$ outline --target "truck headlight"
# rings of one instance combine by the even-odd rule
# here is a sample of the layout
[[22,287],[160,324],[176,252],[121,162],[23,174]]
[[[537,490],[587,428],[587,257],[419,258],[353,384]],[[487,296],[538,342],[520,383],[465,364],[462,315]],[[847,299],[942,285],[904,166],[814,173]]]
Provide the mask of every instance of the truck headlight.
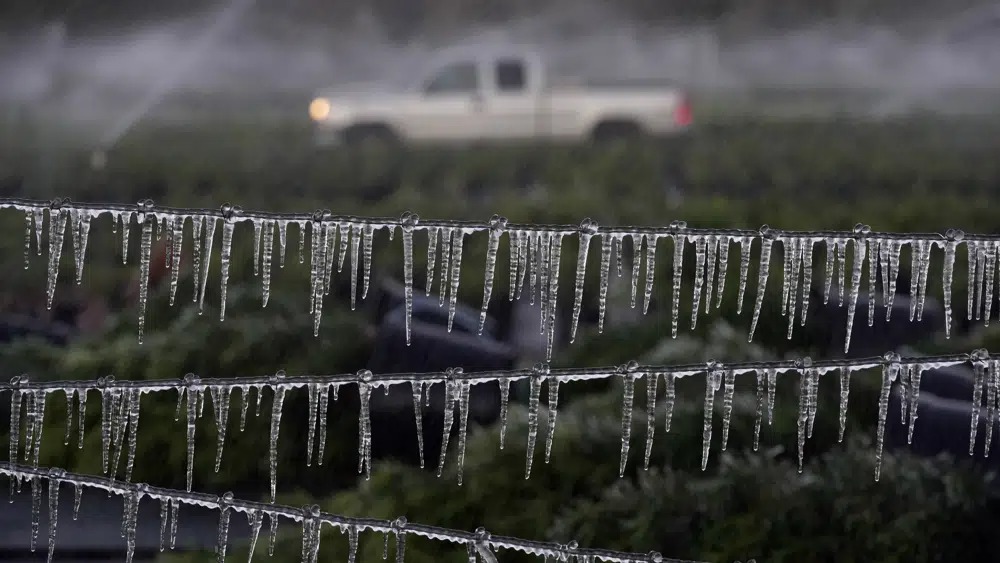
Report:
[[321,121],[326,119],[330,115],[331,109],[331,105],[328,99],[320,97],[321,98],[316,98],[309,104],[309,116],[315,121]]

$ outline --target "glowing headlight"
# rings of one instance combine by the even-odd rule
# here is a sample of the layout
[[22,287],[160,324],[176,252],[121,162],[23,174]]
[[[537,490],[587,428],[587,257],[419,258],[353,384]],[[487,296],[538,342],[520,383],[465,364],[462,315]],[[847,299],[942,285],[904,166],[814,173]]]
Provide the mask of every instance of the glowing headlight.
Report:
[[321,121],[327,118],[331,111],[331,103],[325,98],[316,98],[309,104],[309,116],[315,121]]

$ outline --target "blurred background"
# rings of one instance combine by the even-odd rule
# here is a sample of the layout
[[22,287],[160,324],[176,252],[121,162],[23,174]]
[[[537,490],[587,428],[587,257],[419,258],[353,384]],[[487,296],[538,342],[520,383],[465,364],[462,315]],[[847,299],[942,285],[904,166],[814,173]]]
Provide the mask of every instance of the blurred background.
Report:
[[[0,10],[0,196],[216,207],[227,201],[252,209],[397,217],[408,209],[428,219],[483,219],[497,212],[515,222],[667,225],[677,219],[697,227],[849,229],[860,221],[879,231],[1000,233],[1000,218],[991,210],[1000,182],[1000,4],[983,1],[812,0],[680,1],[311,0],[147,3],[6,0]],[[330,407],[324,464],[305,466],[307,396],[293,392],[286,400],[279,450],[279,501],[355,516],[391,518],[523,537],[713,561],[993,561],[998,550],[995,459],[967,456],[972,373],[954,368],[925,373],[914,443],[907,447],[894,393],[881,482],[872,479],[879,373],[855,375],[845,442],[837,443],[837,380],[822,381],[817,426],[800,475],[795,464],[797,381],[781,383],[773,425],[764,427],[759,451],[753,451],[754,383],[740,379],[728,449],[700,471],[703,379],[681,382],[671,432],[663,433],[664,409],[648,414],[637,400],[632,455],[624,478],[619,478],[621,382],[563,385],[551,463],[536,458],[530,481],[523,478],[527,433],[525,389],[514,388],[506,448],[499,450],[497,389],[477,386],[463,485],[458,487],[451,455],[443,477],[419,468],[410,391],[372,398],[375,468],[370,481],[357,476],[357,394],[347,387]],[[401,239],[378,238],[369,297],[351,312],[349,276],[336,275],[317,338],[308,313],[308,268],[295,259],[296,234],[290,234],[286,267],[274,266],[270,304],[262,310],[260,280],[253,276],[252,228],[237,227],[226,321],[218,321],[218,264],[214,264],[203,316],[191,301],[190,246],[186,247],[177,306],[169,307],[165,272],[154,266],[145,344],[136,342],[138,240],[124,265],[108,217],[94,221],[83,284],[73,284],[70,252],[65,251],[54,307],[45,308],[45,257],[23,268],[23,216],[1,212],[0,377],[28,374],[32,379],[136,379],[312,373],[510,369],[544,359],[536,305],[506,299],[506,244],[501,245],[489,327],[476,337],[486,243],[479,235],[466,242],[457,326],[450,334],[435,293],[415,304],[414,345],[403,338]],[[625,245],[626,274],[613,279],[604,333],[596,331],[599,252],[591,252],[580,334],[568,343],[576,247],[566,241],[554,366],[614,365],[842,356],[847,308],[820,298],[823,256],[817,256],[809,322],[789,339],[779,307],[779,250],[754,343],[746,343],[750,314],[736,314],[736,266],[731,261],[723,306],[689,330],[694,252],[687,252],[679,338],[670,339],[671,254],[661,246],[649,314],[629,306],[631,248]],[[859,298],[858,320],[876,307],[875,326],[855,322],[851,355],[926,354],[1000,347],[995,323],[966,319],[967,258],[961,250],[955,268],[956,329],[944,339],[939,252],[935,251],[924,320],[908,322],[909,252],[904,250],[892,321],[885,323],[885,303]],[[264,394],[262,414],[237,433],[233,422],[220,471],[214,472],[215,431],[209,416],[199,424],[194,489],[264,499],[270,395]],[[175,395],[145,396],[134,481],[183,488],[185,456],[183,422],[174,422]],[[119,501],[85,493],[79,521],[60,519],[57,560],[120,560]],[[142,505],[137,556],[146,561],[209,561],[218,515],[183,509],[176,550],[160,554],[158,507]],[[100,411],[90,408],[84,448],[61,445],[65,406],[58,396],[48,404],[41,464],[100,474]],[[23,493],[0,512],[0,560],[30,561],[30,495]],[[435,388],[423,419],[427,460],[436,460],[442,439],[441,389]],[[414,539],[407,543],[408,562],[463,557],[464,551]],[[524,54],[520,86],[504,93],[498,52]],[[301,546],[298,530],[280,527],[274,558],[297,559]],[[646,416],[656,416],[658,430],[648,471],[640,463]],[[473,83],[434,79],[462,61],[475,61]],[[347,539],[328,533],[320,560],[345,560]],[[232,557],[246,557],[247,528],[236,518],[231,529]],[[416,283],[422,296],[426,238],[416,237]],[[378,560],[383,539],[362,537],[362,561]],[[509,109],[528,119],[530,135],[507,132]],[[9,434],[6,398],[0,408],[0,434]],[[262,537],[254,557],[267,558]]]

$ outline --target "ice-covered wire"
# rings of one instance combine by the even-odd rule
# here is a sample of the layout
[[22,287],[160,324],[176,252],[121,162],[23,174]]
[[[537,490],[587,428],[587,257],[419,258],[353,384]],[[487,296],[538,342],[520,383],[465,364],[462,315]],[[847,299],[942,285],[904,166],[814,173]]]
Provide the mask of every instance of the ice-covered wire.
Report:
[[[73,202],[67,198],[54,200],[39,200],[0,197],[0,207],[8,207],[26,211],[57,208],[86,210],[95,213],[141,212],[145,210],[174,215],[230,218],[236,221],[273,220],[292,222],[311,222],[317,218],[317,212],[301,213],[284,213],[255,210],[246,210],[227,204],[217,208],[187,208],[154,206],[151,199],[134,204]],[[728,229],[688,227],[683,223],[676,222],[671,226],[600,226],[600,232],[621,235],[641,234],[646,235],[668,236],[682,232],[688,235],[711,235],[737,237],[762,235],[809,238],[852,238],[856,236],[855,231],[784,231],[765,226],[760,229]],[[430,220],[420,219],[418,229],[462,229],[468,233],[486,231],[491,228],[490,221],[446,220]],[[366,224],[377,226],[399,226],[399,218],[332,214],[326,209],[322,220],[333,222],[346,222]],[[509,223],[505,226],[509,230],[521,230],[566,235],[579,234],[580,225],[568,224],[527,224]],[[945,240],[948,236],[938,233],[918,233],[876,232],[872,231],[865,235],[868,239],[905,242],[915,239]],[[965,241],[1000,241],[1000,234],[965,234]]]
[[[647,562],[654,563],[696,563],[688,560],[666,558],[655,552],[644,554],[609,550],[580,548],[573,541],[566,544],[530,540],[490,534],[484,527],[471,532],[409,522],[402,518],[391,520],[368,518],[355,518],[323,512],[315,505],[298,508],[285,505],[236,499],[229,493],[222,496],[128,483],[103,477],[77,474],[58,469],[32,467],[8,463],[0,463],[0,473],[14,479],[28,481],[35,479],[53,480],[79,487],[96,488],[130,500],[133,506],[144,497],[172,504],[184,504],[216,510],[242,512],[253,522],[253,514],[267,515],[269,519],[282,518],[297,522],[332,526],[356,539],[359,533],[367,531],[389,535],[414,535],[437,541],[469,546],[482,554],[486,549],[486,559],[497,549],[514,550],[541,557],[554,557],[564,561],[571,556],[581,560],[589,559],[601,561],[627,563]],[[317,528],[303,525],[304,535]],[[133,508],[131,514],[132,526],[137,509]],[[127,529],[130,522],[123,522],[123,529]]]
[[[760,316],[775,246],[783,258],[782,313],[788,317],[788,338],[795,324],[804,325],[809,309],[816,246],[826,249],[824,304],[834,289],[848,306],[845,352],[849,349],[863,276],[867,278],[867,303],[874,303],[881,278],[881,296],[890,321],[904,246],[911,249],[910,320],[922,320],[933,248],[943,249],[942,284],[947,336],[952,326],[952,289],[957,248],[965,244],[969,265],[968,318],[991,320],[996,283],[995,268],[1000,255],[1000,235],[969,235],[953,229],[943,233],[877,233],[860,223],[851,231],[782,231],[765,226],[757,230],[692,228],[682,221],[656,227],[630,226],[602,227],[588,217],[578,225],[515,224],[496,214],[486,221],[421,221],[417,215],[406,211],[398,219],[334,215],[324,208],[309,215],[244,211],[228,203],[217,210],[156,207],[150,199],[134,204],[74,204],[66,200],[42,201],[0,198],[0,207],[13,207],[24,213],[24,267],[29,265],[32,245],[41,254],[44,234],[48,225],[47,303],[52,304],[68,227],[73,244],[77,284],[82,280],[91,221],[100,215],[111,214],[113,228],[121,227],[122,261],[127,261],[131,224],[140,226],[139,341],[143,338],[153,237],[167,239],[166,265],[170,272],[170,302],[175,300],[189,222],[194,286],[193,300],[203,307],[216,234],[221,224],[220,263],[220,320],[224,320],[235,225],[240,222],[252,223],[254,234],[254,274],[262,277],[262,306],[268,305],[273,262],[284,265],[289,232],[297,231],[300,264],[304,262],[309,239],[310,303],[314,336],[319,333],[325,295],[329,295],[334,268],[339,274],[350,254],[351,307],[367,296],[371,278],[374,242],[379,232],[402,232],[406,343],[411,344],[416,230],[427,234],[426,295],[430,296],[440,253],[439,304],[448,303],[448,331],[456,314],[465,238],[482,230],[488,233],[479,333],[483,331],[496,280],[496,263],[502,236],[508,240],[509,299],[519,299],[527,282],[532,306],[538,298],[547,359],[551,359],[555,340],[563,239],[574,236],[578,239],[570,341],[575,339],[583,302],[588,256],[593,238],[600,240],[599,332],[603,330],[613,253],[617,255],[618,275],[622,276],[623,246],[627,238],[632,248],[631,306],[636,307],[638,287],[643,287],[643,313],[648,312],[655,286],[657,241],[668,238],[673,245],[672,336],[677,335],[685,247],[693,246],[696,254],[691,325],[694,329],[699,316],[721,306],[732,245],[739,254],[738,313],[742,313],[753,247],[758,246],[757,285],[748,338],[751,342]],[[874,307],[868,307],[868,326],[874,326]],[[704,292],[704,313],[699,310]]]
[[971,353],[905,357],[890,354],[860,358],[823,360],[801,359],[723,363],[713,360],[700,363],[680,364],[646,365],[631,361],[618,366],[573,368],[552,368],[546,363],[539,363],[527,369],[467,372],[458,367],[439,372],[421,372],[374,374],[368,370],[360,370],[356,373],[291,376],[280,370],[277,374],[258,376],[242,376],[227,378],[202,378],[189,374],[181,379],[121,380],[112,377],[95,380],[36,381],[23,377],[15,377],[8,383],[0,383],[0,392],[13,390],[30,391],[62,391],[136,390],[144,394],[155,392],[193,388],[206,389],[215,386],[231,388],[263,386],[276,386],[286,389],[302,387],[314,384],[322,386],[364,383],[371,386],[419,383],[465,382],[470,384],[511,381],[535,378],[562,382],[606,379],[625,374],[640,375],[654,373],[677,378],[707,373],[711,371],[732,371],[738,374],[774,370],[780,372],[799,370],[805,364],[823,372],[841,368],[857,371],[892,364],[902,366],[921,365],[931,369],[950,366],[977,359],[976,351]]
[[[370,403],[373,388],[402,384],[412,389],[418,446],[423,452],[422,407],[430,385],[443,382],[445,394],[443,443],[437,473],[441,476],[456,409],[459,417],[457,476],[461,485],[472,385],[496,381],[500,389],[500,435],[503,448],[511,381],[529,379],[526,477],[530,476],[539,429],[541,386],[547,386],[549,415],[544,458],[549,462],[555,425],[559,386],[562,382],[620,377],[623,383],[621,454],[619,473],[624,476],[630,444],[635,385],[640,379],[646,382],[648,411],[644,467],[649,467],[654,431],[658,381],[663,379],[666,426],[668,432],[676,397],[675,384],[680,377],[705,375],[702,469],[707,467],[712,436],[716,392],[724,388],[721,448],[726,449],[738,376],[755,375],[757,400],[754,446],[756,450],[766,405],[768,424],[773,418],[777,375],[790,373],[799,378],[798,435],[799,466],[801,470],[806,438],[811,436],[818,405],[819,378],[836,371],[840,375],[840,438],[844,435],[851,374],[858,371],[881,367],[882,379],[876,447],[876,479],[879,472],[891,385],[898,380],[904,388],[904,422],[908,421],[911,441],[916,420],[921,376],[925,371],[970,362],[977,375],[975,394],[985,389],[991,406],[987,415],[989,423],[1000,410],[1000,360],[991,359],[988,351],[980,349],[971,353],[904,358],[892,351],[881,357],[818,361],[807,357],[791,360],[722,363],[711,360],[705,363],[678,365],[642,365],[634,360],[616,367],[594,368],[553,368],[542,362],[529,369],[465,373],[460,367],[436,373],[405,373],[377,375],[366,369],[354,374],[287,376],[282,372],[268,376],[201,379],[190,373],[181,380],[117,381],[112,375],[93,381],[32,382],[25,377],[14,377],[9,384],[0,385],[0,391],[11,390],[11,425],[10,460],[18,458],[22,404],[27,406],[24,451],[26,461],[33,450],[36,463],[47,396],[62,392],[67,401],[67,444],[73,419],[73,397],[82,418],[90,392],[97,391],[101,399],[103,468],[112,476],[116,473],[125,435],[129,435],[126,478],[131,474],[142,394],[176,389],[178,419],[186,400],[187,426],[187,486],[192,487],[196,421],[210,396],[218,430],[216,465],[217,472],[225,443],[231,393],[241,391],[240,426],[243,430],[251,390],[256,390],[257,414],[264,389],[269,389],[273,397],[269,438],[271,500],[276,496],[277,448],[284,397],[289,389],[307,386],[309,397],[307,464],[311,463],[316,429],[319,433],[318,462],[322,464],[330,391],[336,400],[341,385],[356,384],[359,400],[358,468],[369,476],[372,469]],[[970,443],[975,444],[979,407],[973,409]],[[987,429],[986,446],[988,452],[992,433]]]

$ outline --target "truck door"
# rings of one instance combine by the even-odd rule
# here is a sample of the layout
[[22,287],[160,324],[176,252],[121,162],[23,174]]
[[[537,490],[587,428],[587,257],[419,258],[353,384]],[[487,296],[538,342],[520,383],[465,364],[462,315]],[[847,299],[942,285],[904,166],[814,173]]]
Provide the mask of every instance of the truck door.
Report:
[[499,56],[488,62],[488,85],[486,90],[488,94],[485,99],[487,127],[492,138],[505,140],[518,139],[529,139],[546,133],[538,129],[543,125],[538,121],[541,83],[540,66],[531,64],[528,59],[518,56]]
[[407,131],[412,138],[422,140],[454,141],[480,138],[485,125],[483,101],[481,68],[476,60],[450,62],[431,74],[422,86],[420,102],[410,107],[400,108]]

